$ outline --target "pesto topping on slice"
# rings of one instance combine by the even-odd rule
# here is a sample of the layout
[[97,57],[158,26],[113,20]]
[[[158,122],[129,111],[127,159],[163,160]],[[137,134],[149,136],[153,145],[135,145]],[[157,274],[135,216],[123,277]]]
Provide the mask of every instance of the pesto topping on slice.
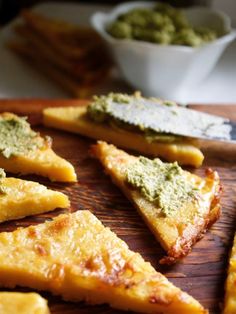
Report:
[[40,136],[30,128],[30,124],[27,122],[25,117],[20,117],[12,115],[7,116],[0,116],[0,152],[5,158],[9,158],[13,156],[23,155],[27,153],[41,148],[46,145],[46,140]]
[[114,93],[109,93],[108,95],[94,96],[93,97],[93,101],[89,104],[87,108],[87,112],[91,119],[95,120],[94,121],[102,123],[110,119],[108,118],[112,116],[112,114],[110,111],[110,107],[113,102],[115,102],[119,104],[129,104],[133,96],[127,95],[128,94]]
[[[116,128],[142,133],[145,137],[148,142],[172,142],[181,141],[184,137],[166,133],[158,132],[149,128],[145,126],[141,123],[137,123],[138,119],[134,124],[131,120],[127,121],[121,117],[116,117],[120,106],[127,106],[127,110],[132,115],[133,102],[143,99],[138,92],[136,95],[130,95],[118,93],[109,93],[108,95],[94,96],[92,102],[88,105],[87,109],[87,113],[90,119],[98,123],[105,123],[110,124],[111,128]],[[158,103],[170,107],[174,107],[177,105],[175,103],[168,101],[164,101],[159,99],[151,98],[149,99],[154,103]],[[134,108],[133,117],[135,117],[135,108]],[[143,104],[140,105],[145,108]],[[125,114],[126,118],[128,116]],[[128,108],[129,104],[130,108]]]
[[88,107],[87,112],[89,116],[94,122],[111,124],[121,128],[140,133],[145,136],[148,141],[159,141],[173,142],[185,141],[192,141],[193,138],[201,138],[230,139],[230,132],[232,128],[228,122],[230,120],[220,117],[210,115],[206,113],[200,112],[158,99],[152,98],[145,98],[140,95],[134,95],[112,94],[105,96],[95,97]]
[[6,190],[5,189],[2,185],[2,181],[6,176],[4,169],[0,168],[0,195],[5,195],[6,194]]
[[170,216],[175,213],[187,202],[197,199],[197,191],[193,184],[187,180],[184,174],[184,171],[176,162],[172,163],[164,163],[159,159],[157,158],[153,160],[143,157],[139,157],[138,161],[131,165],[126,170],[126,181],[141,193],[145,199],[157,205],[165,216]]

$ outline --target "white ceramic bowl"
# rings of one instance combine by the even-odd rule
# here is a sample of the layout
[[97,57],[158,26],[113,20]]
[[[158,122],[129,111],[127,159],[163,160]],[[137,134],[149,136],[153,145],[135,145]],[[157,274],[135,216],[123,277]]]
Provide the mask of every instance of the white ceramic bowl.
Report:
[[236,31],[231,29],[229,17],[223,13],[209,8],[201,7],[196,7],[183,10],[193,26],[205,26],[212,27],[220,32],[224,31],[227,34],[211,42],[199,47],[195,48],[177,45],[162,45],[141,41],[126,39],[117,39],[113,37],[106,32],[106,26],[117,18],[117,16],[134,8],[141,7],[153,7],[157,2],[128,2],[117,6],[109,13],[96,12],[91,18],[91,22],[96,31],[101,35],[111,49],[115,59],[125,78],[133,87],[140,90],[147,96],[157,96],[178,101],[182,101],[188,88],[194,87],[206,77],[213,68],[222,53],[227,46],[236,36]]

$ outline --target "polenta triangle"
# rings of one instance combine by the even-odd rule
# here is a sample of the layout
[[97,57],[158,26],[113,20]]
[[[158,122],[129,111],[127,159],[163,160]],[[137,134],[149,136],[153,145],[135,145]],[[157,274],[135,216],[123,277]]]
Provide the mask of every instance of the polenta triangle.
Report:
[[10,292],[0,292],[0,313],[3,314],[51,314],[47,305],[47,301],[38,294],[36,293],[30,293]]
[[130,250],[124,241],[118,238],[109,228],[105,228],[99,220],[89,211],[78,211],[72,214],[60,215],[53,220],[39,225],[26,228],[20,228],[13,232],[5,232],[0,234],[0,285],[4,287],[26,286],[35,289],[46,290],[56,295],[61,295],[64,300],[79,301],[85,300],[91,304],[98,304],[107,303],[116,308],[144,313],[181,314],[202,314],[207,312],[196,300],[173,285],[161,274],[155,271],[151,264],[144,261],[141,255]]
[[121,128],[113,123],[109,124],[107,121],[103,123],[96,122],[92,120],[88,113],[88,105],[74,107],[57,107],[47,108],[43,110],[43,120],[45,125],[57,129],[65,130],[71,132],[80,134],[97,140],[102,140],[116,145],[119,147],[127,149],[131,149],[145,155],[163,158],[168,161],[178,161],[179,164],[184,165],[190,165],[196,167],[200,167],[203,161],[204,157],[202,153],[195,143],[184,140],[178,142],[153,141],[149,141],[142,133],[134,132],[130,127],[129,129]]
[[236,234],[235,234],[233,246],[230,258],[228,271],[228,275],[225,288],[226,290],[225,298],[225,302],[223,314],[235,314],[236,312]]
[[[127,197],[134,205],[148,226],[167,253],[167,257],[162,259],[160,263],[174,263],[180,258],[186,255],[190,251],[192,246],[218,218],[220,213],[219,197],[221,189],[218,174],[208,169],[206,173],[206,178],[203,179],[189,172],[183,170],[176,164],[163,163],[157,158],[154,162],[161,168],[172,169],[171,173],[161,174],[160,177],[162,184],[159,188],[160,192],[153,190],[153,182],[158,180],[159,170],[151,174],[152,170],[148,172],[147,167],[143,165],[140,169],[138,168],[141,161],[145,164],[153,164],[152,160],[142,157],[135,157],[104,142],[98,142],[92,149],[92,153],[100,160],[104,167],[107,174],[109,174],[112,180],[124,193]],[[151,191],[156,197],[151,199],[145,196],[146,187],[135,188],[127,179],[127,173],[128,169],[136,169],[137,167],[140,172],[138,179],[148,181]],[[180,190],[184,190],[189,189],[186,200]],[[173,188],[170,187],[173,183]],[[178,204],[179,208],[175,205]]]
[[72,182],[76,182],[76,175],[73,166],[67,161],[56,154],[51,148],[51,139],[47,137],[45,139],[31,129],[29,123],[23,118],[10,113],[2,113],[0,116],[0,167],[11,173],[30,174],[35,174],[47,177],[53,181]]
[[6,178],[3,169],[0,169],[0,222],[9,220],[22,218],[26,216],[43,213],[45,212],[54,210],[56,208],[68,208],[70,204],[68,197],[63,193],[51,190],[44,186],[38,183],[14,178]]

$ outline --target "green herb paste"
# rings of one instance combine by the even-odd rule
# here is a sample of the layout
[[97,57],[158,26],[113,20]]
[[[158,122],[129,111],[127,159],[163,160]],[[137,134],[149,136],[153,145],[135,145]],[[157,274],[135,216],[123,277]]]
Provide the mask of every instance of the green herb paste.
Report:
[[15,156],[27,154],[29,152],[45,146],[45,139],[41,138],[38,134],[31,129],[29,124],[26,120],[26,118],[22,118],[15,116],[9,117],[0,117],[0,153],[6,158],[10,158],[11,156]]
[[157,158],[153,160],[143,157],[139,157],[138,161],[126,169],[126,181],[135,188],[139,190],[144,197],[149,201],[155,203],[165,216],[170,216],[177,211],[188,201],[196,199],[197,195],[197,191],[193,184],[187,180],[181,167],[179,167],[177,163],[164,163],[159,159]]
[[87,112],[91,119],[92,119],[97,122],[104,122],[107,120],[109,120],[109,116],[111,116],[111,114],[109,111],[109,106],[110,102],[114,102],[121,103],[125,104],[130,102],[132,96],[126,94],[116,93],[109,93],[108,95],[94,96],[93,95],[93,100],[89,105],[87,109]]
[[[128,123],[117,118],[114,114],[114,109],[115,108],[111,109],[111,103],[114,102],[118,104],[125,105],[130,103],[133,99],[142,97],[138,94],[139,95],[130,95],[118,93],[109,93],[108,95],[94,96],[92,102],[88,105],[87,109],[87,113],[90,119],[98,123],[105,123],[110,124],[111,127],[116,128],[137,132],[144,134],[145,138],[149,143],[154,141],[159,142],[169,143],[181,141],[183,138],[182,136],[178,136],[171,134],[166,134],[157,132],[145,127],[141,124],[137,125],[132,125],[132,122]],[[169,101],[157,100],[160,104],[160,102],[167,106],[175,106],[177,105]],[[154,97],[150,99],[155,100]]]
[[207,27],[193,27],[190,23],[185,15],[182,11],[164,3],[159,3],[153,8],[139,8],[133,9],[126,13],[120,14],[114,22],[110,23],[107,27],[107,32],[112,36],[119,39],[132,39],[167,45],[171,44],[176,45],[183,45],[195,47],[214,40],[219,36],[215,30]]

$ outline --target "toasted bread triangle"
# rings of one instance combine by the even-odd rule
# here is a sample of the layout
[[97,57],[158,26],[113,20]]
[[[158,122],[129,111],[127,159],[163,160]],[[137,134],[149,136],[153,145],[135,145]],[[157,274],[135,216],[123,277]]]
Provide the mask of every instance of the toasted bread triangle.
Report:
[[[43,147],[33,149],[21,154],[17,155],[13,155],[8,158],[0,152],[0,167],[4,169],[5,171],[13,173],[28,174],[35,174],[43,176],[48,178],[53,181],[70,182],[74,182],[77,180],[75,171],[73,167],[69,162],[64,159],[60,157],[54,152],[50,146],[50,143],[46,143]],[[0,120],[12,120],[12,121],[20,119],[18,116],[11,113],[2,113],[0,116]],[[42,139],[38,133],[38,138]],[[27,127],[30,128],[29,124]]]
[[0,313],[3,314],[48,314],[50,313],[47,305],[47,301],[38,294],[36,293],[29,293],[9,292],[0,292]]
[[236,313],[236,234],[235,234],[233,246],[230,258],[228,271],[228,275],[225,288],[226,288],[225,303],[223,314],[232,314]]
[[99,220],[89,211],[78,211],[72,214],[61,215],[51,221],[39,225],[26,228],[20,228],[13,232],[0,233],[0,285],[6,287],[25,286],[41,290],[47,290],[54,294],[62,296],[64,300],[79,301],[84,300],[93,304],[107,303],[116,308],[144,313],[181,314],[202,314],[207,312],[196,300],[173,285],[163,275],[159,273],[137,253],[130,250],[124,241],[118,238],[109,228],[105,228]]
[[4,178],[0,180],[0,222],[9,220],[22,218],[26,216],[43,213],[49,211],[51,211],[57,208],[68,208],[70,204],[68,197],[64,194],[60,192],[51,190],[44,186],[38,183],[14,178]]
[[126,168],[136,162],[138,158],[118,149],[114,146],[103,142],[98,142],[92,149],[92,153],[99,159],[105,168],[106,173],[109,174],[112,180],[124,193],[127,197],[134,205],[157,239],[166,251],[168,255],[160,262],[170,264],[175,262],[180,258],[188,254],[192,246],[217,219],[220,214],[219,196],[221,189],[218,173],[208,170],[204,179],[185,171],[186,180],[191,180],[196,188],[200,188],[201,203],[189,203],[180,210],[170,217],[164,217],[160,213],[159,208],[153,203],[144,198],[140,192],[129,186],[126,182]]

